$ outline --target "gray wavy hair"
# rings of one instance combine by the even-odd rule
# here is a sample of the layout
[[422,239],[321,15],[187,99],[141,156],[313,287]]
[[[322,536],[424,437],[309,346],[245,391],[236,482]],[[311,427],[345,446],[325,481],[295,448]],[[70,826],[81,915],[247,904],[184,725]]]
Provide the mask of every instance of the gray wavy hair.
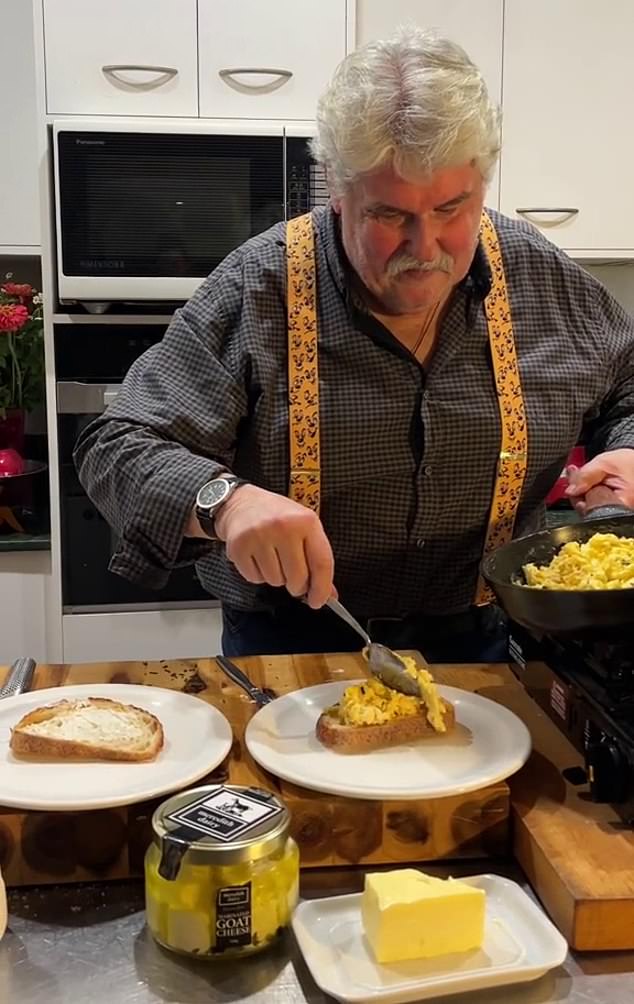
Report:
[[403,27],[389,40],[371,42],[348,55],[338,67],[328,88],[319,101],[317,111],[317,134],[311,144],[313,157],[326,168],[331,194],[341,195],[348,184],[367,172],[391,163],[399,174],[407,180],[415,180],[440,168],[475,162],[486,182],[490,180],[500,149],[500,112],[490,98],[482,75],[461,47],[435,32],[412,27]]

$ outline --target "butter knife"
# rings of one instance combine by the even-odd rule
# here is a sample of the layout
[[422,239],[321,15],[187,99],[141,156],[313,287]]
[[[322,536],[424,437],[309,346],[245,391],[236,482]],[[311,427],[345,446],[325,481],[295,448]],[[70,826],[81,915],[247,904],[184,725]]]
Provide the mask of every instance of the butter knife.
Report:
[[258,706],[262,707],[270,703],[274,698],[260,688],[256,686],[240,668],[228,658],[222,655],[215,656],[218,665],[228,677],[230,679],[245,691]]
[[31,685],[36,663],[31,657],[21,657],[16,660],[11,667],[9,674],[6,681],[0,688],[0,699],[15,696],[28,691]]

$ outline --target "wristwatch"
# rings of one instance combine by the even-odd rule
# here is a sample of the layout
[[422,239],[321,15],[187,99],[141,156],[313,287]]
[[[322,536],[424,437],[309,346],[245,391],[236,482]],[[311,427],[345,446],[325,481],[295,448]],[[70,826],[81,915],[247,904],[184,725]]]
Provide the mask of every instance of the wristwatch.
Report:
[[207,536],[213,540],[217,539],[214,526],[215,517],[222,506],[231,496],[236,489],[247,482],[243,479],[233,475],[225,475],[214,479],[204,484],[198,491],[195,504],[195,512],[201,527]]

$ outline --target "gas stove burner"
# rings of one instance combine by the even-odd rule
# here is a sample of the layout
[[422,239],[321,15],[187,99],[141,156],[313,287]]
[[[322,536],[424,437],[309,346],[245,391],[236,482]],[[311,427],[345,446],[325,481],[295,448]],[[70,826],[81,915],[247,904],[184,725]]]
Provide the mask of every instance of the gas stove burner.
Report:
[[613,803],[630,826],[634,815],[634,632],[627,630],[588,634],[578,638],[544,635],[537,638],[525,628],[512,624],[509,649],[512,668],[528,692],[584,756],[587,782],[593,801]]
[[570,676],[577,684],[585,686],[604,710],[625,715],[631,710],[634,715],[634,636],[623,632],[598,635],[594,634],[576,638],[564,636],[542,636],[538,639],[524,628],[512,627],[513,643],[523,651],[526,647],[531,658],[541,658],[556,672]]
[[607,638],[598,638],[577,642],[573,641],[569,643],[572,651],[577,653],[597,679],[603,681],[610,699],[617,702],[629,703],[634,709],[634,638],[627,640],[611,640]]

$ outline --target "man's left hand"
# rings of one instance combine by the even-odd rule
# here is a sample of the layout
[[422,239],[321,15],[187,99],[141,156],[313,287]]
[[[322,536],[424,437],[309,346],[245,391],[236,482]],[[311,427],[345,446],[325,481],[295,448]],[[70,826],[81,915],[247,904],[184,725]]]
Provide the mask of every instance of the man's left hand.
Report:
[[634,509],[634,448],[623,448],[599,454],[580,468],[568,467],[568,477],[569,483],[566,492],[576,510],[583,514],[585,510],[585,494],[592,488],[603,486],[612,490],[616,496],[615,501]]

